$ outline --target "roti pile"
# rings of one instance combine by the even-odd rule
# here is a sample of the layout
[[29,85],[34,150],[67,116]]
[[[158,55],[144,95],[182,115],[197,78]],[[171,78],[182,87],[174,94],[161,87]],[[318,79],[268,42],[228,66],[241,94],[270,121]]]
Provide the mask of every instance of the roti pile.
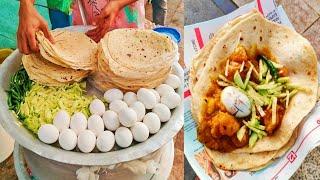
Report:
[[273,135],[264,137],[257,142],[252,148],[246,147],[240,148],[227,153],[223,153],[206,148],[208,154],[215,166],[222,169],[231,170],[241,170],[256,171],[267,166],[277,158],[283,155],[286,151],[292,147],[299,132],[297,128],[301,123],[304,118],[312,109],[316,103],[318,83],[317,60],[316,55],[309,41],[296,32],[284,26],[272,22],[265,19],[256,9],[249,13],[237,18],[223,26],[193,60],[190,72],[190,88],[192,95],[192,102],[191,107],[193,116],[197,123],[201,123],[205,103],[204,98],[209,89],[208,82],[217,81],[219,74],[224,73],[224,69],[219,68],[222,64],[226,64],[227,59],[234,51],[239,44],[247,49],[255,48],[258,52],[268,49],[268,53],[272,54],[276,61],[285,66],[289,71],[289,76],[292,83],[300,86],[304,86],[310,89],[309,93],[298,92],[292,99],[289,106],[286,110],[280,126]]
[[167,77],[171,71],[171,69],[173,62],[178,60],[179,57],[177,45],[167,36],[165,36],[151,30],[131,29],[118,29],[110,32],[101,40],[98,46],[98,71],[92,75],[91,81],[95,87],[102,91],[105,91],[111,88],[117,87],[124,91],[136,91],[142,87],[149,88],[153,88],[161,84]]
[[42,32],[37,33],[37,38],[39,45],[40,53],[28,55],[23,55],[22,60],[23,64],[30,78],[30,79],[42,84],[49,86],[60,86],[62,85],[80,81],[84,78],[87,77],[90,72],[91,71],[96,69],[96,60],[97,46],[95,42],[93,41],[83,33],[63,30],[56,30],[52,32],[55,42],[53,45],[49,40],[45,38]]

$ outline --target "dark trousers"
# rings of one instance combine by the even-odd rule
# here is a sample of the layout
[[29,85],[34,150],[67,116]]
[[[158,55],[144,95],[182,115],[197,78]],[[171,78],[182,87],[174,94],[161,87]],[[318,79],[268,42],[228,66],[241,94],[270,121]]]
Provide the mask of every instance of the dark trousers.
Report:
[[151,3],[152,3],[153,13],[153,22],[157,25],[164,25],[166,17],[167,11],[167,0],[152,0]]

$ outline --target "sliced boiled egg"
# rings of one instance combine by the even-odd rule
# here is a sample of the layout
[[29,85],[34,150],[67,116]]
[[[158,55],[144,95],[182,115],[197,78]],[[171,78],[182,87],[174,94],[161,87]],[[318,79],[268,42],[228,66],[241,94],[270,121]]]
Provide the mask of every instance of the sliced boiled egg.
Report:
[[231,86],[227,86],[229,87],[224,88],[221,93],[221,102],[225,107],[228,112],[238,118],[242,118],[247,116],[250,115],[251,111],[251,103],[249,99],[245,94],[235,87]]

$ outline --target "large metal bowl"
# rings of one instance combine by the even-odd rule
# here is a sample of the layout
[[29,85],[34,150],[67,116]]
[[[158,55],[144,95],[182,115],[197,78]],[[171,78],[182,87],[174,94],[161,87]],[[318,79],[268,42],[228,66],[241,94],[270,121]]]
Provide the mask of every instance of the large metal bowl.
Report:
[[[148,139],[145,142],[136,144],[128,148],[105,153],[89,153],[87,154],[79,152],[70,151],[66,151],[57,147],[43,143],[28,130],[23,125],[16,117],[13,112],[9,111],[7,103],[7,96],[6,89],[7,91],[10,78],[18,69],[21,64],[21,59],[22,55],[16,49],[4,62],[0,68],[0,122],[3,128],[22,146],[43,157],[64,163],[80,165],[110,165],[140,158],[155,151],[168,142],[176,135],[183,125],[183,103],[173,111],[171,119],[167,122],[163,124],[159,132]],[[183,71],[181,67],[178,63],[175,63],[173,67],[173,72],[179,76],[183,83]],[[183,88],[182,86],[178,89],[178,93],[182,95]]]

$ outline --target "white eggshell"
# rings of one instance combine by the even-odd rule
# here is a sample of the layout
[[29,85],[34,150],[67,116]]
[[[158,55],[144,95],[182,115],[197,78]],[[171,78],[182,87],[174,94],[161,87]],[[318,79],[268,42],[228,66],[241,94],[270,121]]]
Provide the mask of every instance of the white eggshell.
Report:
[[137,121],[142,121],[143,117],[145,116],[146,110],[144,104],[138,101],[134,103],[129,107],[132,108],[137,114]]
[[59,143],[62,148],[66,150],[72,150],[76,147],[77,143],[77,136],[75,132],[73,130],[69,129],[64,129],[60,134],[59,139]]
[[165,95],[161,97],[161,103],[165,105],[170,109],[174,109],[175,108],[181,103],[181,99],[180,95],[174,92],[175,93],[171,93],[165,94]]
[[53,125],[57,127],[57,129],[61,132],[65,129],[69,128],[70,122],[70,116],[67,111],[63,110],[59,110],[61,111],[58,111],[53,120]]
[[235,87],[229,86],[225,88],[224,88],[221,93],[221,101],[224,106],[229,113],[234,115],[239,118],[242,118],[248,116],[251,112],[251,104],[249,98],[243,93]]
[[95,114],[91,115],[88,119],[88,129],[92,131],[95,135],[96,136],[100,135],[98,134],[104,131],[104,124],[103,119],[98,115]]
[[161,126],[161,122],[159,118],[155,113],[151,112],[150,112],[146,114],[143,120],[143,123],[148,127],[150,134],[154,134],[158,132],[159,131]]
[[132,127],[135,123],[136,121],[137,123],[137,113],[131,108],[126,108],[122,109],[119,113],[119,120],[122,125],[126,127]]
[[128,106],[129,106],[135,102],[137,101],[137,95],[133,92],[129,92],[125,93],[123,100],[124,98],[124,102],[126,102]]
[[156,97],[153,92],[148,89],[144,88],[140,88],[137,93],[137,97],[138,101],[142,102],[144,105],[146,109],[152,109],[156,104]]
[[81,152],[87,153],[91,152],[94,148],[96,144],[96,137],[94,133],[92,131],[88,130],[84,130],[79,133],[78,138],[77,145]]
[[107,152],[111,150],[114,146],[115,142],[115,138],[114,134],[110,131],[103,131],[102,134],[101,132],[97,138],[96,145],[99,151],[103,152]]
[[76,112],[72,117],[71,115],[70,127],[77,135],[82,131],[86,129],[87,127],[87,121],[86,117],[83,113],[79,112]]
[[120,120],[119,122],[118,114],[116,112],[109,110],[107,111],[103,114],[103,120],[106,128],[111,131],[115,131],[120,125]]
[[41,141],[47,144],[51,144],[56,142],[58,140],[59,136],[59,131],[54,125],[50,124],[44,124],[43,126],[42,124],[38,131],[38,136]]
[[172,93],[176,91],[170,86],[166,84],[163,84],[159,85],[156,89],[156,90],[159,94],[161,97],[169,93]]
[[113,88],[114,89],[111,89],[107,90],[104,94],[104,99],[109,103],[110,103],[115,100],[122,100],[123,98],[123,92],[121,90]]
[[166,84],[170,86],[174,89],[178,88],[181,84],[181,81],[179,77],[173,74],[169,74],[169,75],[165,81],[165,85]]
[[109,109],[117,113],[118,113],[123,109],[128,107],[128,106],[124,101],[120,100],[116,100],[112,101],[109,105]]
[[171,111],[170,110],[166,105],[160,103],[156,105],[152,110],[152,112],[154,112],[159,118],[161,122],[166,122],[170,119],[171,115]]
[[148,89],[153,92],[156,97],[156,102],[159,103],[160,101],[160,94],[154,89]]
[[102,101],[98,99],[94,99],[90,104],[89,109],[91,114],[96,114],[100,116],[102,116],[105,111],[105,105]]
[[117,129],[115,133],[115,140],[118,145],[123,148],[129,147],[131,144],[133,140],[133,136],[131,132],[128,128],[124,127],[121,127]]
[[137,122],[132,128],[131,126],[131,131],[133,135],[133,139],[138,142],[142,142],[148,139],[149,135],[149,130],[147,126],[143,123],[141,122]]

